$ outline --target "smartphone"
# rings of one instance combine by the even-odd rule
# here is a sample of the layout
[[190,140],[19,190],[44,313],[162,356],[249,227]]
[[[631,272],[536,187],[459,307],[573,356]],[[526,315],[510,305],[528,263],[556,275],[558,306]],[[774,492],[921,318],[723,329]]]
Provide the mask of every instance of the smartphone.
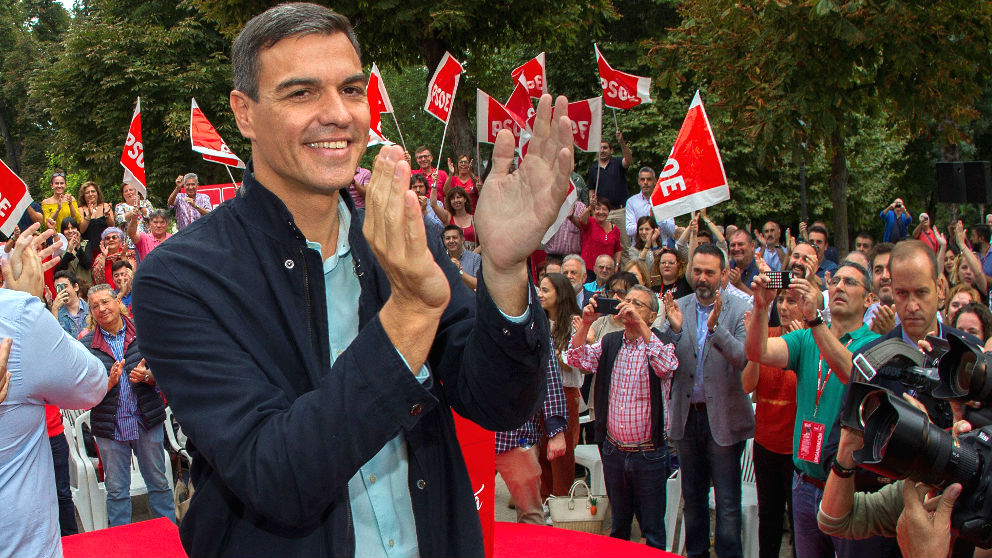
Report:
[[789,271],[770,271],[764,273],[769,279],[766,285],[767,288],[774,289],[779,289],[788,288],[791,282],[792,273]]
[[611,314],[615,315],[618,314],[617,307],[620,302],[619,300],[612,298],[606,298],[596,297],[596,305],[595,309],[597,313],[604,314]]
[[66,287],[66,283],[60,283],[55,285],[55,286],[57,293],[61,293]]

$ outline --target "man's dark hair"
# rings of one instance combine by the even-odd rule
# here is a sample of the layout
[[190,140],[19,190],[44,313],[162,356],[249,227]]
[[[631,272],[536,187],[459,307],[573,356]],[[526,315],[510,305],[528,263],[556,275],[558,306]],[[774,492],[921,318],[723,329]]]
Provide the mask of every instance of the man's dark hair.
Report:
[[428,147],[424,145],[419,145],[414,151],[414,155],[421,152],[425,151],[429,151]]
[[856,238],[866,238],[870,240],[874,243],[874,237],[869,233],[865,231],[860,231],[856,236]]
[[972,225],[971,229],[978,238],[984,243],[990,243],[990,228],[987,224],[980,224]]
[[826,239],[829,240],[829,235],[827,230],[825,227],[818,225],[811,225],[807,230],[807,234],[814,233],[814,232],[818,233],[823,234]]
[[626,287],[625,291],[628,290],[634,285],[638,284],[638,278],[633,273],[626,271],[621,271],[615,273],[608,278],[605,283],[607,289],[614,290],[614,283],[623,283]]
[[410,184],[411,190],[416,182],[422,183],[425,187],[428,186],[427,178],[422,174],[419,173],[415,174],[411,174],[410,180]]
[[726,256],[722,250],[714,244],[709,243],[707,244],[701,244],[697,246],[692,256],[693,259],[699,254],[714,256],[718,258],[720,262],[720,267],[721,271],[725,269],[727,264],[726,261]]
[[118,260],[112,264],[112,272],[115,272],[120,269],[125,267],[133,271],[133,267],[128,261],[124,260]]
[[960,307],[956,313],[950,317],[950,323],[951,327],[958,328],[958,319],[962,314],[971,313],[976,315],[982,324],[983,329],[983,333],[985,337],[982,341],[986,341],[992,334],[992,311],[986,306],[977,302],[971,302]]
[[450,224],[445,226],[442,232],[442,237],[446,232],[451,231],[457,231],[461,237],[464,237],[464,234],[462,230],[458,225],[454,224]]
[[879,255],[890,254],[894,250],[895,244],[885,242],[887,243],[881,243],[874,246],[870,255],[869,260],[869,264],[873,270],[875,264],[875,260]]
[[246,95],[254,101],[258,101],[258,79],[260,71],[259,57],[261,52],[271,47],[279,41],[292,36],[313,34],[332,35],[336,33],[344,33],[354,48],[359,58],[361,58],[361,49],[356,35],[348,19],[326,7],[308,3],[287,3],[275,6],[256,16],[247,23],[233,43],[231,54],[233,81],[233,87]]
[[869,292],[871,291],[870,275],[867,269],[859,263],[847,260],[844,260],[838,267],[835,272],[846,267],[850,267],[862,275],[862,279],[861,283],[865,290]]
[[936,255],[931,248],[919,240],[911,239],[907,239],[897,243],[892,250],[889,265],[890,273],[896,263],[905,260],[910,260],[920,256],[927,259],[927,266],[930,270],[932,279],[936,282],[938,279],[939,270]]
[[59,279],[63,278],[67,279],[70,284],[78,288],[79,286],[79,281],[77,276],[70,270],[65,269],[56,272],[53,277],[53,282]]
[[[744,228],[738,228],[732,232],[732,233],[727,239],[728,242],[734,237],[740,234],[744,234],[746,237],[748,242],[751,243],[753,242],[753,235]],[[697,235],[698,237],[698,232]]]
[[60,232],[64,233],[67,226],[71,226],[79,230],[79,225],[77,221],[71,216],[66,216],[68,217],[63,218],[60,224]]

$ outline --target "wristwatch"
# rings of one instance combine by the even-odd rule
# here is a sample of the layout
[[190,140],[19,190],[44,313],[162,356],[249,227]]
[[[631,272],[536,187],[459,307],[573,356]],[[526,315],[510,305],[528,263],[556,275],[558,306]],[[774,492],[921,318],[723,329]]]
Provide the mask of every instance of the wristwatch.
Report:
[[817,314],[815,318],[811,319],[806,319],[805,322],[808,328],[812,328],[824,323],[822,312],[817,308]]

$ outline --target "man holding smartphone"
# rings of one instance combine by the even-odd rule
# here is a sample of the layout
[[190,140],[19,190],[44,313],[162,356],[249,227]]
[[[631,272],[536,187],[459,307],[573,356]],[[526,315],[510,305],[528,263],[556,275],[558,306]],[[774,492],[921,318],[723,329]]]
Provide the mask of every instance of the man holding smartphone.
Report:
[[889,242],[894,243],[906,237],[909,232],[909,227],[913,221],[901,198],[896,198],[890,205],[880,212],[880,216],[885,224],[885,228],[883,238],[883,242]]

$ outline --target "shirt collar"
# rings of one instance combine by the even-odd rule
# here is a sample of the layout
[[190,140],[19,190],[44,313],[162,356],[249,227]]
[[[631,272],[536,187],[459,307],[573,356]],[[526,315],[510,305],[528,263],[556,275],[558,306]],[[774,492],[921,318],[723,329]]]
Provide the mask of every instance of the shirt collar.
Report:
[[115,333],[109,332],[101,326],[98,327],[105,338],[115,338],[124,334],[126,330],[126,324],[122,322],[122,326],[120,330]]

